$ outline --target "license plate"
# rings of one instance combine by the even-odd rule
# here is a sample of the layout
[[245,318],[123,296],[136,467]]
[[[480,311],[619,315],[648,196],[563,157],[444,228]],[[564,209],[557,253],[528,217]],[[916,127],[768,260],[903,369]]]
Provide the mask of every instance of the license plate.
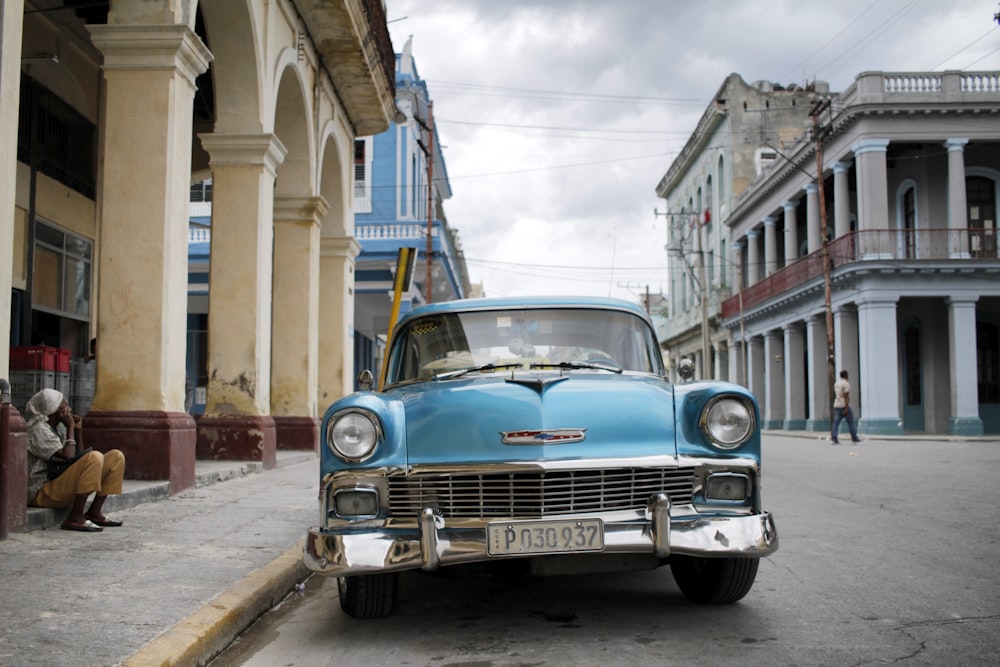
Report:
[[495,522],[487,524],[487,549],[490,556],[600,551],[604,548],[603,522],[599,519],[574,519],[572,520]]

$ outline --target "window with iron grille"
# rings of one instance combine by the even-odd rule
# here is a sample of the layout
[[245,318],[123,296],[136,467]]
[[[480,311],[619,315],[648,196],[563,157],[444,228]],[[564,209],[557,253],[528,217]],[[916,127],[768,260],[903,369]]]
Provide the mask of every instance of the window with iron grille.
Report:
[[91,199],[95,197],[94,156],[95,127],[91,122],[56,95],[26,75],[22,75],[21,82],[17,153],[18,159],[50,177]]

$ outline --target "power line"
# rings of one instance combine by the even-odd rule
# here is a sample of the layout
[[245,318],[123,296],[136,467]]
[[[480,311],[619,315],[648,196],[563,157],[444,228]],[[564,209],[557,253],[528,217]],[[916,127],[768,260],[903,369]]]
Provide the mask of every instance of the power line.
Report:
[[781,77],[781,79],[785,79],[798,68],[803,66],[846,32],[870,11],[879,4],[882,0],[876,0],[857,16],[805,59],[797,66]]
[[664,135],[689,135],[689,131],[657,130],[625,130],[555,126],[530,125],[453,120],[438,118],[437,122],[458,125],[527,129],[535,129],[557,131],[567,131],[589,133],[623,134]]
[[[996,29],[991,27],[991,29],[959,50],[930,69],[932,70],[936,70],[941,67],[946,63],[970,48],[977,43],[989,36],[995,33]],[[974,62],[977,62],[997,51],[997,49],[995,49],[985,56]]]
[[828,62],[825,66],[820,68],[817,72],[821,71],[832,66],[839,61],[849,55],[855,55],[868,46],[874,37],[888,29],[893,24],[901,19],[903,15],[922,0],[911,0],[911,2],[899,10],[852,44],[839,54]]
[[472,83],[432,80],[427,80],[428,85],[437,89],[441,86],[445,89],[451,87],[472,95],[519,97],[533,99],[572,99],[629,103],[661,103],[703,106],[706,100],[698,98],[691,98],[644,96],[604,93],[591,93],[548,89],[496,86]]

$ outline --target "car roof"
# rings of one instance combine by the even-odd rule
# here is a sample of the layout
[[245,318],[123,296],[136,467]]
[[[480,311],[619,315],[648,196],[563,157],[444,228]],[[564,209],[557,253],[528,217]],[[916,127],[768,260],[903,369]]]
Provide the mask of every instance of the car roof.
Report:
[[408,312],[400,318],[399,324],[422,315],[486,310],[555,308],[585,308],[619,310],[633,313],[649,321],[649,315],[638,305],[622,299],[606,297],[595,297],[573,296],[566,297],[548,296],[533,296],[531,297],[502,297],[465,299],[441,302],[420,306]]

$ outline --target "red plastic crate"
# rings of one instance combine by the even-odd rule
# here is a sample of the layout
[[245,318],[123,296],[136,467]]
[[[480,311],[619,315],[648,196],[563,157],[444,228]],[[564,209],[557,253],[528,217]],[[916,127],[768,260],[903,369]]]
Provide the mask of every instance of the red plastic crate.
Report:
[[[56,371],[59,365],[60,349],[46,346],[18,346],[10,348],[10,358],[9,365],[11,370],[33,370]],[[67,352],[67,364],[68,362],[68,350]]]
[[9,366],[11,370],[40,370],[66,373],[70,372],[71,350],[46,346],[17,346],[10,348],[10,357]]
[[71,369],[71,353],[69,349],[57,348],[58,355],[57,358],[56,371],[60,373],[70,373]]

